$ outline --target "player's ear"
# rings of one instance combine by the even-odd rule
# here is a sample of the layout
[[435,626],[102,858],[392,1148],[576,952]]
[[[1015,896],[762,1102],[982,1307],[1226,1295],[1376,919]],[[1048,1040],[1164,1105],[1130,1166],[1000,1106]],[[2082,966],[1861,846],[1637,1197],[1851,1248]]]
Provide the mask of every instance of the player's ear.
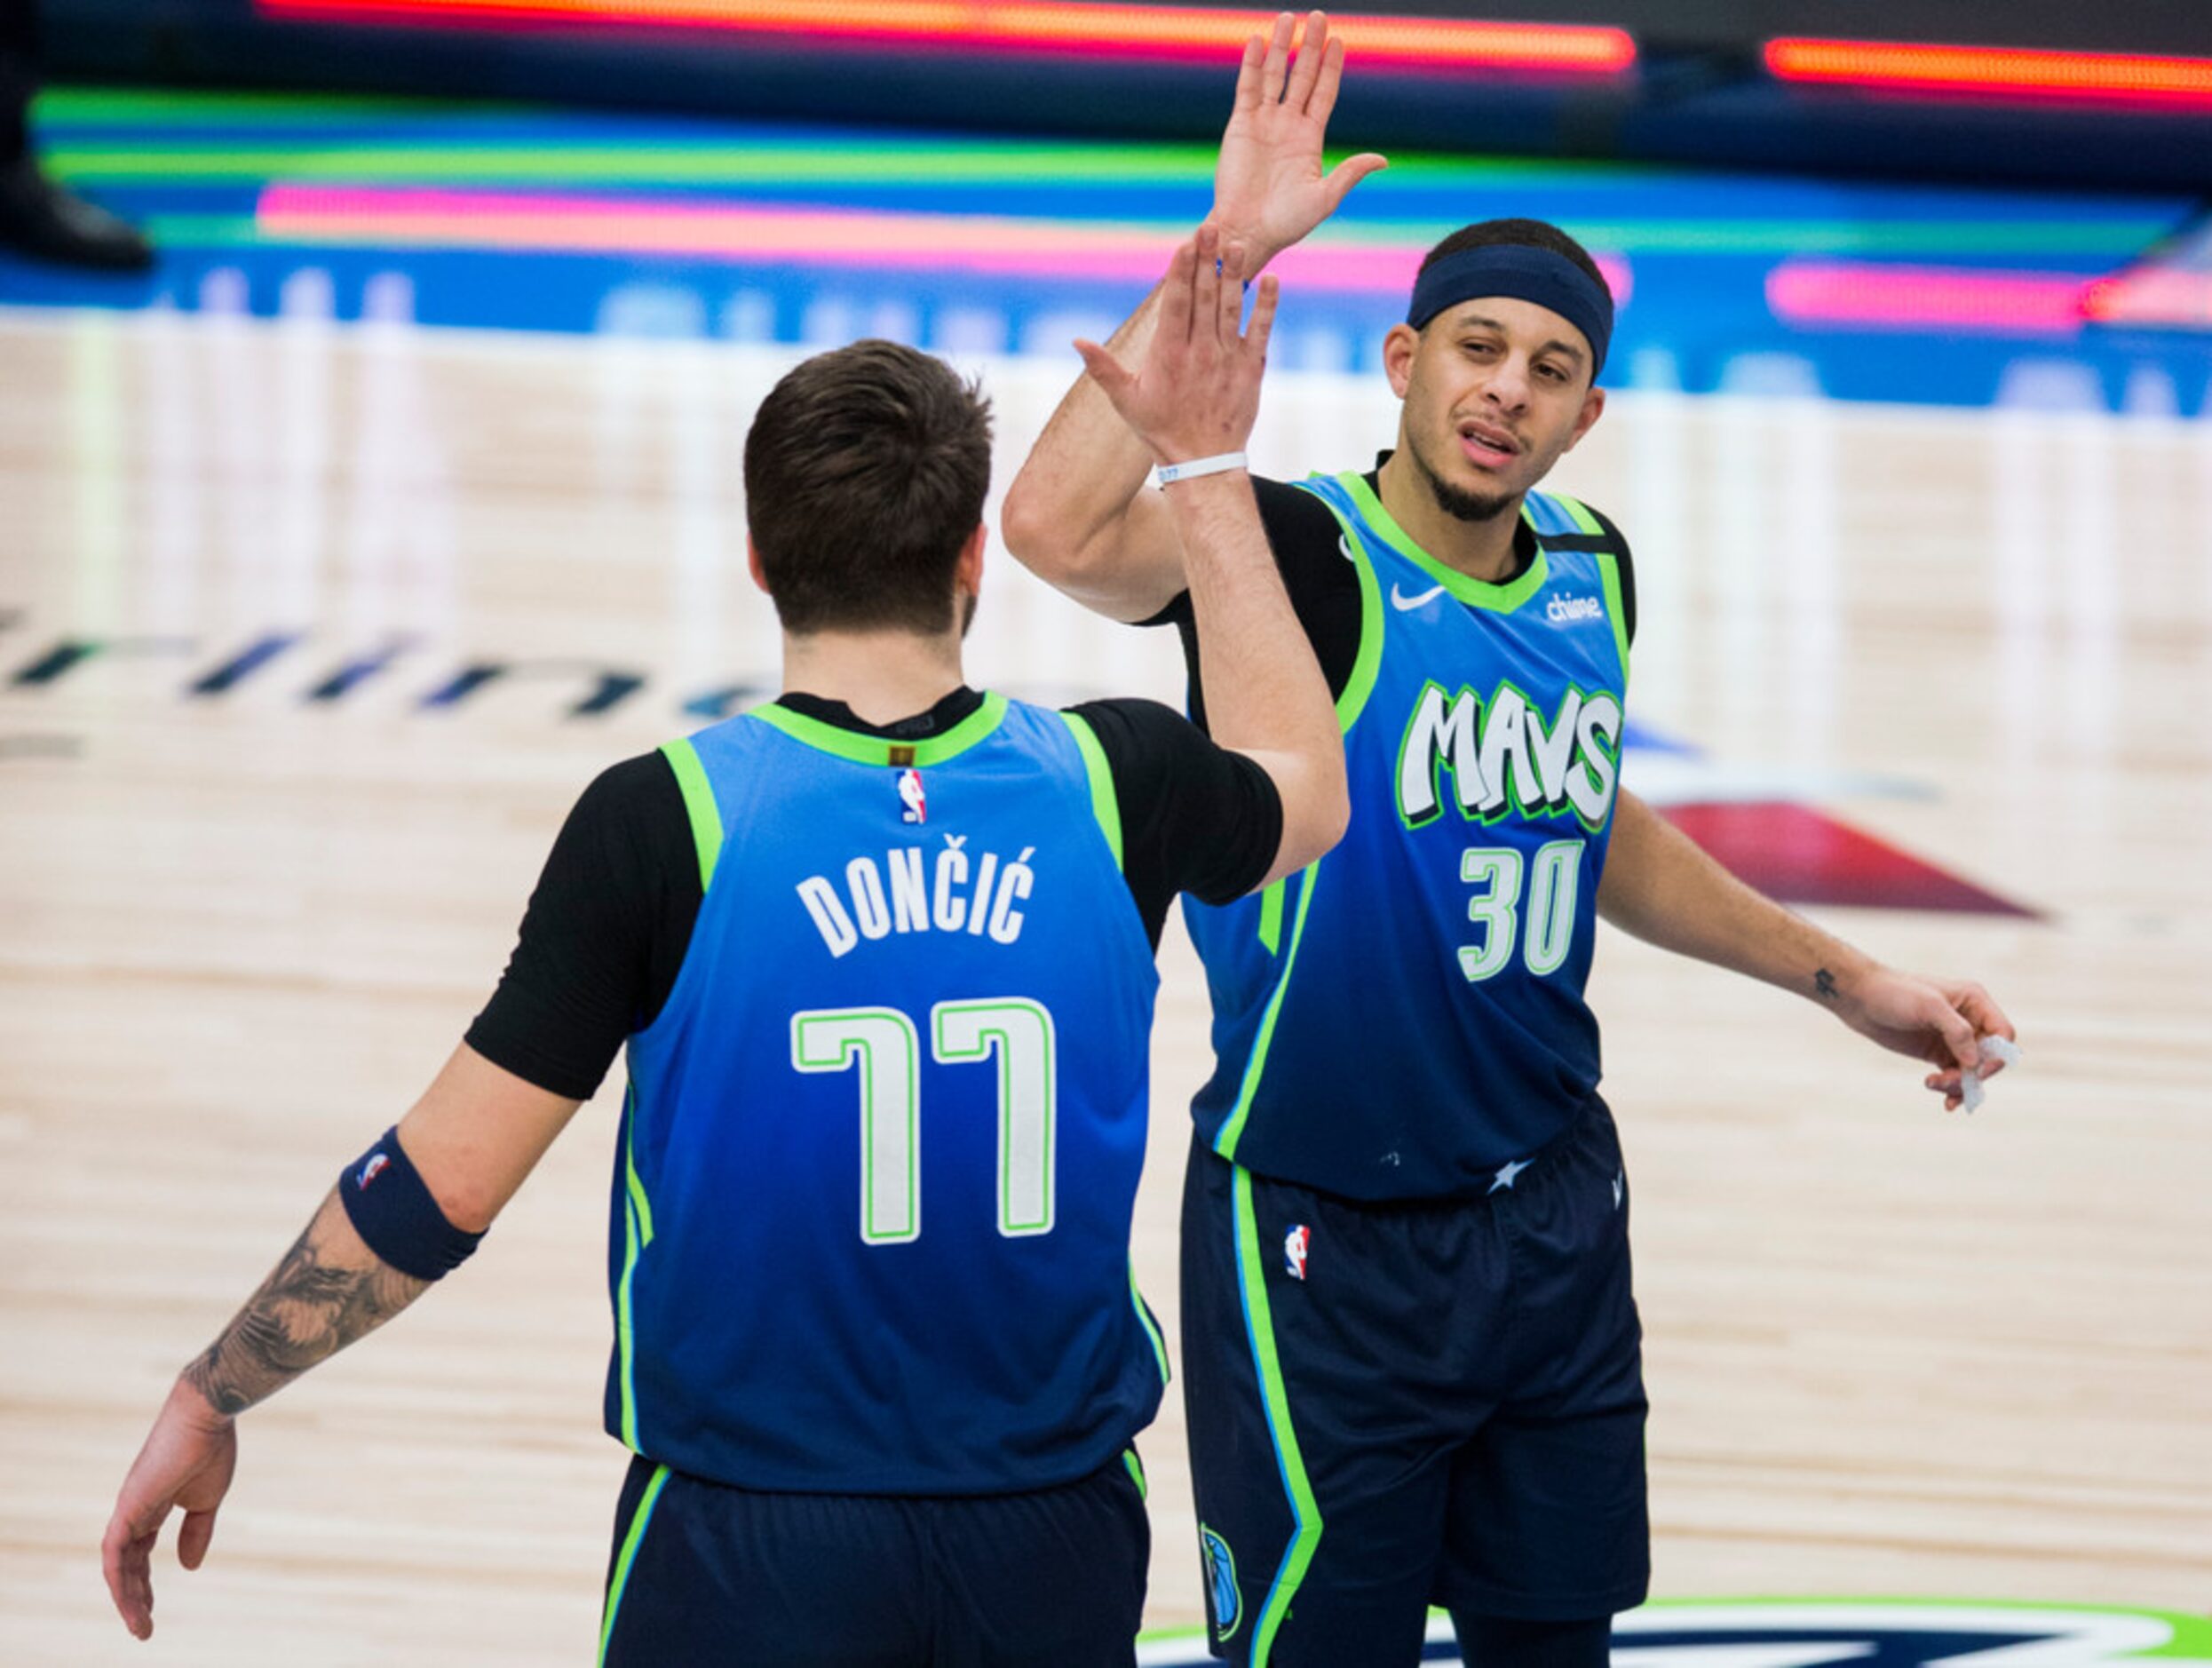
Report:
[[773,596],[757,547],[749,534],[746,543],[749,571],[757,587],[764,593]]
[[1420,333],[1410,325],[1401,322],[1392,326],[1383,341],[1384,368],[1394,393],[1402,400],[1407,393],[1413,364],[1420,344]]
[[979,595],[983,573],[987,528],[979,522],[961,550],[955,569],[955,586],[957,593],[971,596]]
[[1605,390],[1593,385],[1586,393],[1582,407],[1566,449],[1572,449],[1598,421],[1605,406]]

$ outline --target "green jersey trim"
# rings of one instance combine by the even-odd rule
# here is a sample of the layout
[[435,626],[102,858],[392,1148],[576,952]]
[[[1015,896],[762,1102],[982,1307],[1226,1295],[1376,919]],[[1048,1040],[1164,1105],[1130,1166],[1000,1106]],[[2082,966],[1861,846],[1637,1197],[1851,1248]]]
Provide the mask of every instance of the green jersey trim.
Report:
[[1335,478],[1351,497],[1368,528],[1389,546],[1440,584],[1456,599],[1472,607],[1505,614],[1514,611],[1543,587],[1549,579],[1548,560],[1541,547],[1528,570],[1504,585],[1480,581],[1447,566],[1420,548],[1392,518],[1361,474],[1347,471]]
[[1148,1488],[1141,1461],[1133,1447],[1123,1450],[1122,1457],[1124,1466],[1137,1489],[1141,1501],[1148,1499]]
[[1253,1638],[1250,1668],[1266,1668],[1274,1638],[1292,1606],[1323,1533],[1322,1519],[1303,1460],[1290,1412],[1273,1330],[1252,1197],[1250,1172],[1238,1166],[1233,1172],[1236,1252],[1248,1327],[1270,1433],[1296,1527],[1261,1608]]
[[626,1534],[609,1585],[597,1660],[604,1665],[627,1580],[648,1522],[671,1473],[664,1464],[657,1466],[644,1493]]
[[1618,556],[1610,551],[1595,552],[1602,580],[1608,620],[1611,625],[1618,655],[1623,696],[1629,680],[1630,647],[1628,636],[1621,573]]
[[1279,878],[1265,888],[1263,894],[1257,932],[1260,941],[1271,957],[1278,953],[1280,946],[1285,884],[1284,879]]
[[636,1394],[632,1289],[640,1255],[654,1237],[650,1203],[634,1163],[634,1127],[637,1112],[636,1087],[633,1080],[628,1089],[622,1130],[625,1182],[625,1259],[616,1293],[622,1441],[634,1451],[640,1451]]
[[688,739],[680,739],[663,743],[660,751],[671,766],[683,798],[699,861],[702,897],[710,886],[725,836],[718,806],[696,750]]
[[1117,792],[1106,754],[1089,721],[1074,713],[1062,711],[1058,715],[1067,727],[1081,754],[1088,779],[1093,814],[1111,851],[1118,870],[1123,868],[1123,846]]
[[1132,1304],[1154,1351],[1163,1387],[1171,1381],[1171,1370],[1163,1337],[1142,1297],[1138,1283],[1132,1258],[1129,1265],[1130,1284]]
[[[1605,536],[1605,528],[1591,512],[1580,501],[1564,495],[1553,493],[1545,496],[1566,511],[1583,534],[1601,537]],[[1527,508],[1524,504],[1524,515]]]
[[996,730],[1003,720],[1008,703],[1004,695],[987,694],[979,710],[943,734],[907,743],[845,730],[771,703],[752,709],[749,715],[771,726],[792,739],[830,756],[861,764],[924,767],[943,764],[982,741]]
[[1293,974],[1321,862],[1319,858],[1304,870],[1301,895],[1293,925],[1288,949],[1255,1039],[1234,1110],[1225,1123],[1215,1141],[1215,1150],[1224,1158],[1234,1161],[1235,1149],[1260,1084],[1280,1012]]

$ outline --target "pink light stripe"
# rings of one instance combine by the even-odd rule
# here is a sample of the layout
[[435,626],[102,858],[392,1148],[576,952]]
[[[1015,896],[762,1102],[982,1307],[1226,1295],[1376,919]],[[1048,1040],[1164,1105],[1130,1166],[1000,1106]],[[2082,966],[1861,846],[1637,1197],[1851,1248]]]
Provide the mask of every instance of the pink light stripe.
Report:
[[[1152,228],[1003,218],[809,209],[728,203],[670,203],[566,195],[338,187],[274,181],[260,193],[257,228],[273,242],[357,242],[544,252],[693,255],[757,265],[776,263],[867,269],[947,267],[974,273],[1149,282],[1163,270],[1176,237]],[[1287,285],[1338,292],[1402,295],[1408,292],[1423,246],[1405,244],[1318,245],[1295,247],[1273,265]],[[1633,281],[1626,261],[1607,255],[1599,263],[1617,298],[1625,305]]]
[[2082,328],[2086,280],[2072,274],[1926,267],[1867,263],[1788,260],[1769,273],[1764,290],[1773,316],[1788,324],[1945,329],[1974,334],[2073,333]]

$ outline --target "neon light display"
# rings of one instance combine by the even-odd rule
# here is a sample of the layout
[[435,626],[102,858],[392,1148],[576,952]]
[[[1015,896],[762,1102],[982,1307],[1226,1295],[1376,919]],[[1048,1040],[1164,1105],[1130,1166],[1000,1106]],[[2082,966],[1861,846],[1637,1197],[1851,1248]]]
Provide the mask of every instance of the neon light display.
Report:
[[[1015,0],[945,4],[944,0],[256,0],[263,16],[370,26],[464,25],[482,28],[571,25],[663,28],[802,36],[852,44],[955,45],[968,50],[1052,52],[1092,56],[1178,59],[1233,57],[1261,20],[1249,11],[1134,4],[1024,4]],[[1331,28],[1366,69],[1445,71],[1482,69],[1571,76],[1613,76],[1633,67],[1638,53],[1630,36],[1613,28],[1462,20],[1395,15],[1368,15],[1333,19]]]
[[1769,72],[1785,81],[1846,85],[1891,91],[2111,101],[2212,110],[2212,59],[1783,37],[1769,42],[1764,53]]
[[2083,325],[2086,278],[2074,274],[1836,261],[1791,260],[1776,266],[1766,277],[1768,306],[1778,320],[1795,326],[1887,327],[1962,333],[2023,334],[2073,333]]

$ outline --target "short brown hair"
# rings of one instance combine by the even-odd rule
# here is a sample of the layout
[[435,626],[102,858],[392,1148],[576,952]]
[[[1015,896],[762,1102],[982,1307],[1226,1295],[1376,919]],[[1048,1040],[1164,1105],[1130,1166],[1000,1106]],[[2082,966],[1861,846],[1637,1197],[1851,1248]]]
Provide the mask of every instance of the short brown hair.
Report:
[[748,527],[781,622],[789,631],[892,629],[936,634],[954,624],[953,574],[960,551],[979,523],[989,481],[992,409],[978,382],[963,382],[941,360],[884,340],[865,340],[810,358],[783,376],[761,405],[745,442],[744,468]]

